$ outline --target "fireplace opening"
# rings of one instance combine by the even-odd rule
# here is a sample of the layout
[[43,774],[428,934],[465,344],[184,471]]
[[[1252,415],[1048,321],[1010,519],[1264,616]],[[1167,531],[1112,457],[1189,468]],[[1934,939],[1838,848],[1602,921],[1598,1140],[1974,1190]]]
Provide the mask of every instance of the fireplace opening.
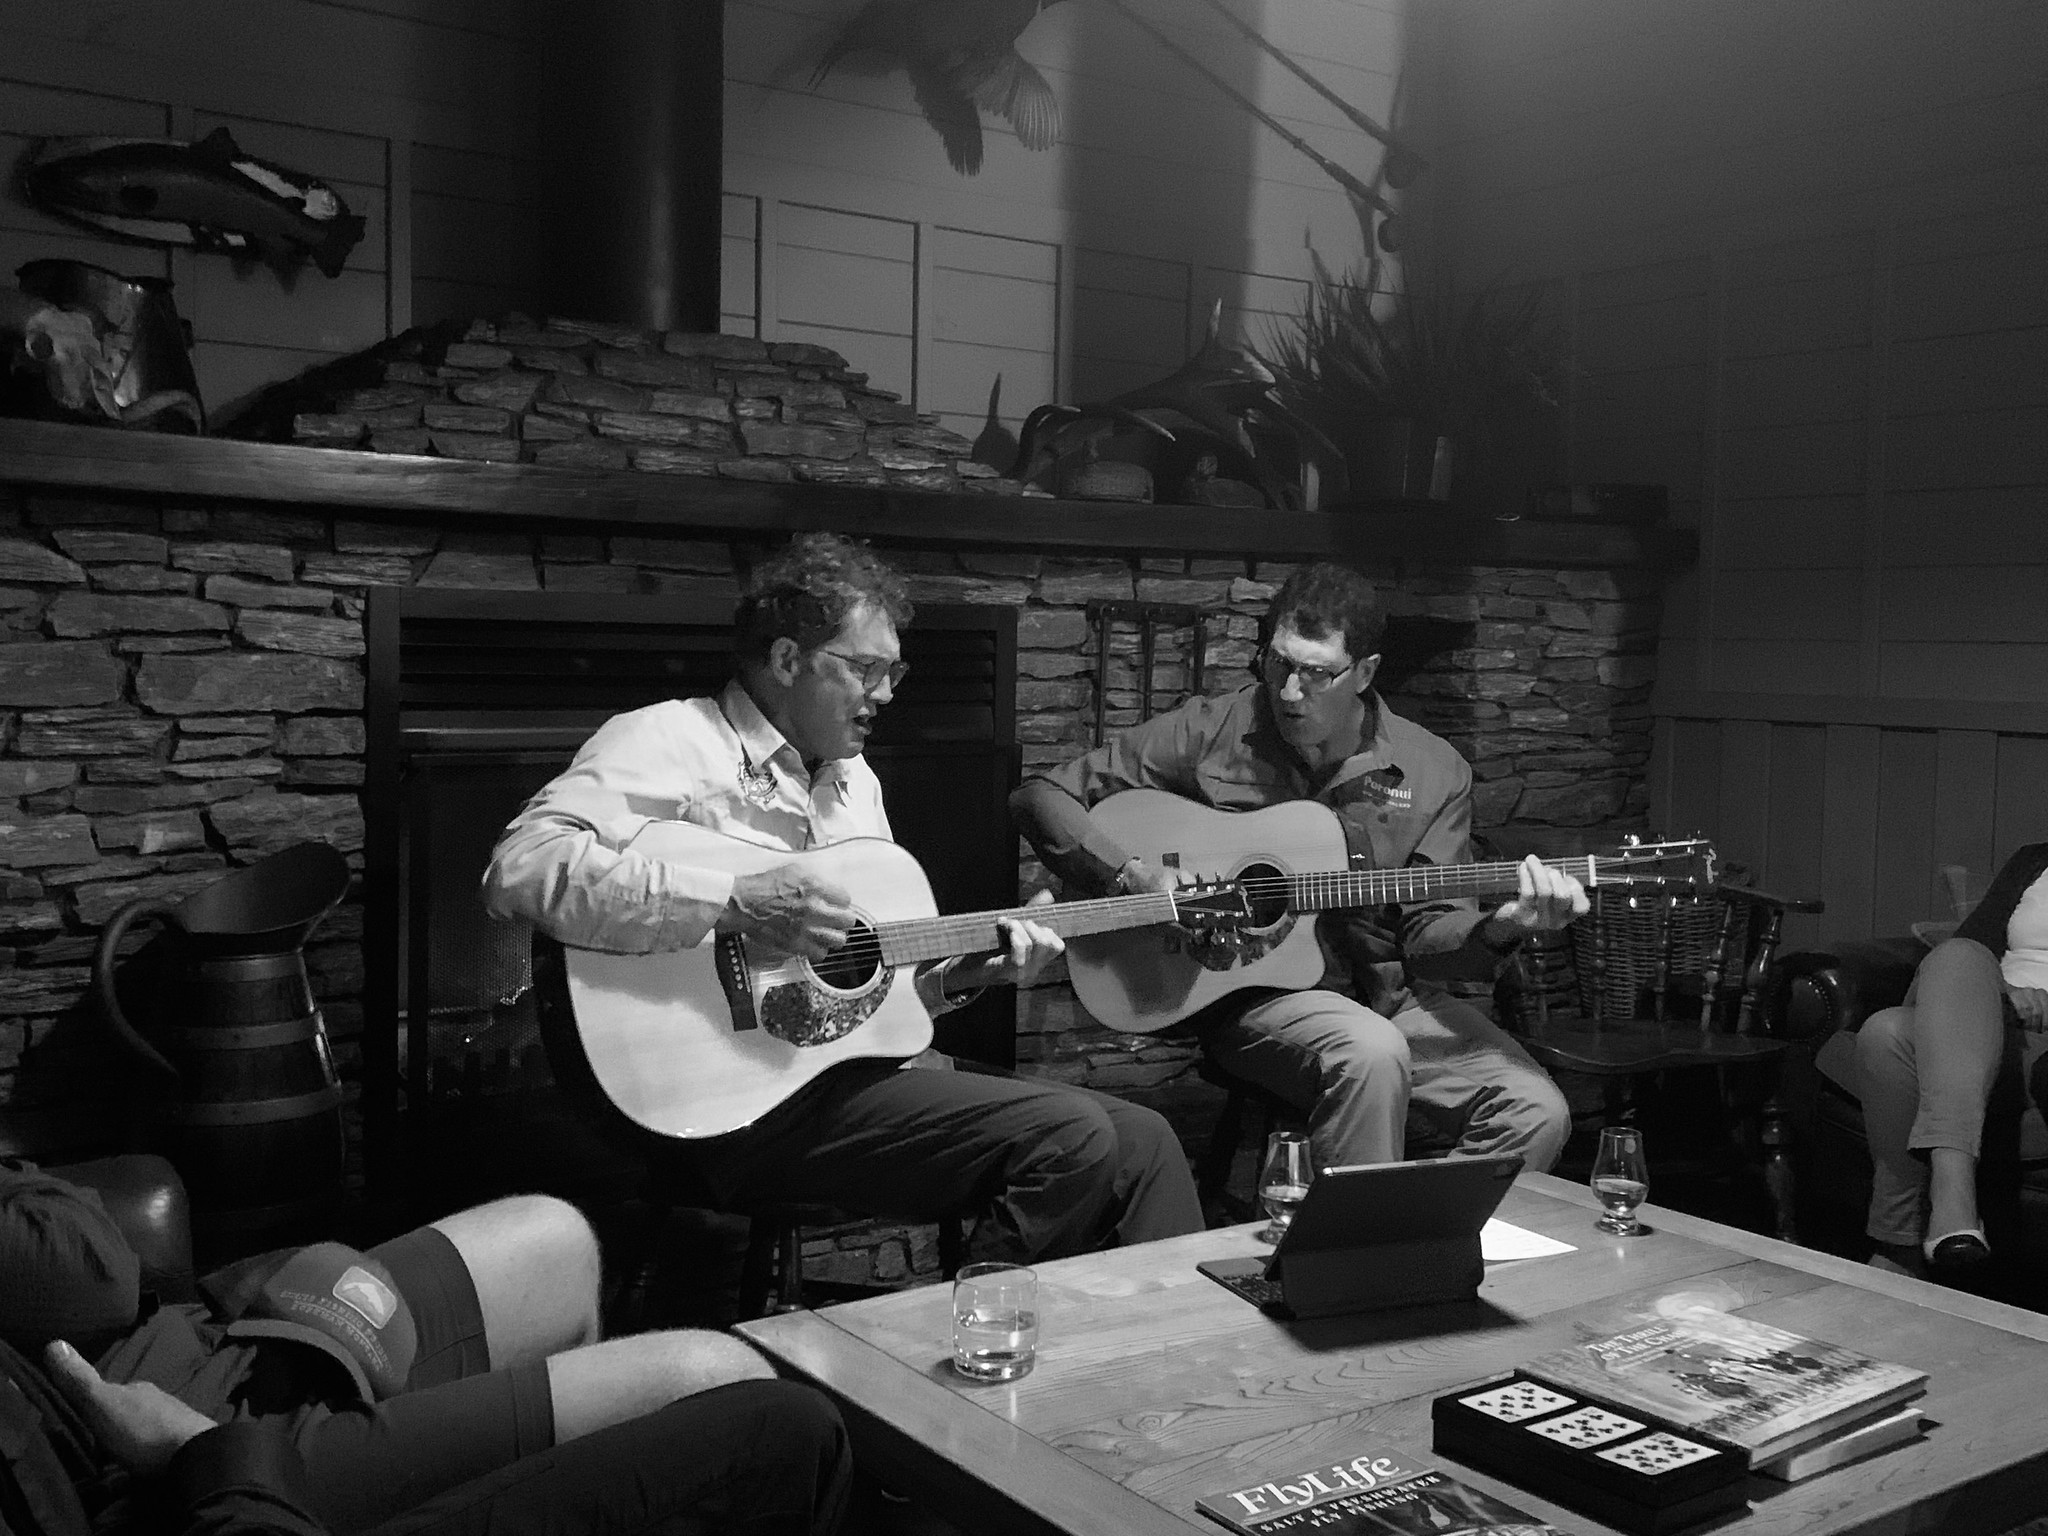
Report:
[[[714,693],[729,676],[730,603],[714,599],[384,588],[370,591],[366,611],[368,650],[365,889],[364,1159],[372,1203],[417,1201],[461,1174],[460,1197],[479,1198],[503,1187],[541,1188],[552,1170],[565,1176],[596,1139],[564,1120],[541,1038],[531,967],[532,931],[485,912],[478,884],[497,836],[527,798],[567,765],[580,743],[611,714],[668,698]],[[1016,839],[1005,805],[1020,772],[1014,733],[1015,610],[964,604],[921,606],[902,643],[913,668],[865,752],[881,780],[897,840],[921,860],[942,913],[1008,907],[1018,901]],[[1014,1065],[1014,994],[999,988],[939,1022],[940,1048],[997,1065]],[[447,1167],[450,1146],[462,1150],[465,1169]],[[576,1146],[548,1145],[556,1133]]]

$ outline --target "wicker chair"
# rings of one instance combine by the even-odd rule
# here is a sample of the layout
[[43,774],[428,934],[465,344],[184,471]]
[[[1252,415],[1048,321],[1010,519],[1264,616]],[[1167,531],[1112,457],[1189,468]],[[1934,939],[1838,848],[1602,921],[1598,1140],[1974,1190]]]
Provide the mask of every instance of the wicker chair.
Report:
[[1787,1045],[1777,1026],[1783,982],[1776,965],[1785,914],[1821,912],[1819,899],[1785,897],[1723,881],[1696,892],[1635,895],[1623,889],[1595,889],[1592,909],[1569,933],[1578,1007],[1568,1008],[1530,975],[1542,959],[1515,967],[1504,980],[1505,1001],[1528,1051],[1549,1070],[1604,1079],[1603,1119],[1631,1117],[1638,1083],[1647,1076],[1680,1070],[1713,1069],[1734,1152],[1764,1179],[1773,1209],[1775,1236],[1797,1241],[1786,1125],[1778,1096],[1778,1067]]

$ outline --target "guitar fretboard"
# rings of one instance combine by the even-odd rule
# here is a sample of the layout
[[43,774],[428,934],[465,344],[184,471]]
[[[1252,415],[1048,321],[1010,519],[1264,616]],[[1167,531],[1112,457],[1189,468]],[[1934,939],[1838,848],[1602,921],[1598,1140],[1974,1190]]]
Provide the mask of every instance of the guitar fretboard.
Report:
[[[1393,870],[1334,871],[1285,876],[1289,906],[1302,911],[1374,907],[1514,891],[1519,887],[1519,862],[1414,866]],[[1575,876],[1589,889],[1600,883],[1602,868],[1627,862],[1585,856],[1542,861],[1549,867]]]
[[1177,912],[1172,896],[1150,893],[987,912],[886,922],[875,925],[883,962],[892,966],[985,952],[1000,947],[999,921],[1025,919],[1047,927],[1063,939],[1173,922]]

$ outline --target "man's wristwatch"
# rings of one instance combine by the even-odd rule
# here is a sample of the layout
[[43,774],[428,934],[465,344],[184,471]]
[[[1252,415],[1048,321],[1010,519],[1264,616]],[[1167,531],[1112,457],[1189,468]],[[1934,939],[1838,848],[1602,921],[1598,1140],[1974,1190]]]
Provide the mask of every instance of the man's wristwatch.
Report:
[[1142,856],[1134,855],[1119,865],[1112,879],[1112,889],[1115,894],[1124,895],[1135,894],[1135,889],[1130,882],[1135,867],[1142,863]]

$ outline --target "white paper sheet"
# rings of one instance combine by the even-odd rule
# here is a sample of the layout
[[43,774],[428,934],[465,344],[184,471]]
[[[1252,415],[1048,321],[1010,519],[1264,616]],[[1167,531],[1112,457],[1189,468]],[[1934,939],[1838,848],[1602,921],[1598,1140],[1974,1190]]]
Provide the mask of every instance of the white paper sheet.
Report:
[[1575,1246],[1493,1218],[1485,1223],[1481,1235],[1483,1260],[1490,1263],[1541,1257],[1576,1251]]

